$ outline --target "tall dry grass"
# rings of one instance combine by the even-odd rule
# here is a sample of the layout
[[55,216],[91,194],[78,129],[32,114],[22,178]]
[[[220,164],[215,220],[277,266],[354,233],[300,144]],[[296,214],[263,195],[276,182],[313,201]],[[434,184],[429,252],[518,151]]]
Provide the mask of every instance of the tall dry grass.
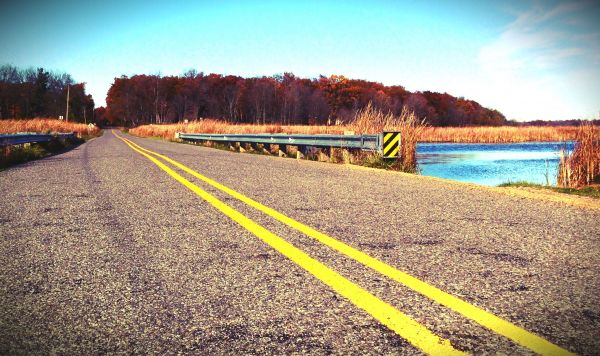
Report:
[[0,134],[6,134],[22,132],[51,133],[58,132],[65,133],[74,132],[79,136],[87,135],[92,136],[99,134],[99,129],[97,126],[78,123],[68,122],[61,120],[49,118],[34,118],[36,119],[20,120],[0,120]]
[[472,143],[507,143],[530,142],[538,142],[561,141],[574,140],[577,136],[578,126],[562,126],[558,127],[546,126],[505,126],[493,127],[485,126],[483,127],[428,127],[423,130],[421,141],[426,142]]
[[416,152],[416,147],[426,126],[423,120],[419,120],[413,112],[404,107],[400,115],[395,115],[389,112],[385,113],[380,110],[375,108],[369,103],[366,107],[357,112],[356,116],[348,127],[358,134],[367,134],[380,133],[384,131],[399,131],[401,135],[401,142],[397,169],[407,172],[418,172]]
[[400,160],[402,165],[401,169],[404,171],[410,171],[417,172],[418,168],[417,164],[416,147],[421,138],[426,127],[425,121],[418,118],[413,111],[409,111],[405,106],[398,118],[396,129],[401,133]]
[[[527,126],[501,126],[499,127],[425,127],[420,134],[420,142],[480,143],[500,143],[533,142],[563,141],[576,139],[579,127],[575,126],[551,127]],[[380,133],[376,129],[382,125],[372,126],[365,121],[344,125],[327,126],[323,125],[314,126],[298,125],[275,125],[233,124],[218,120],[205,119],[188,123],[157,125],[142,125],[130,130],[132,134],[144,137],[160,137],[173,140],[175,132],[196,133],[277,133],[300,134],[342,134],[347,131],[374,133]],[[595,127],[595,132],[600,133],[600,127]]]
[[569,187],[576,188],[586,186],[595,183],[600,183],[600,136],[595,128],[593,124],[585,124],[580,127],[577,134],[575,146],[572,152],[567,152],[563,149],[560,154],[560,161],[558,171],[558,184],[565,188]]
[[323,126],[291,125],[268,124],[266,125],[242,124],[234,124],[218,120],[205,119],[186,123],[158,125],[144,125],[128,130],[132,134],[143,137],[160,137],[166,139],[173,139],[176,132],[193,133],[221,133],[225,134],[246,133],[250,134],[269,133],[308,134],[342,134],[346,128],[342,126]]
[[354,131],[358,134],[367,134],[380,133],[385,130],[392,130],[399,125],[399,118],[390,112],[386,113],[373,107],[369,102],[367,106],[357,112],[353,119],[348,127],[350,130]]

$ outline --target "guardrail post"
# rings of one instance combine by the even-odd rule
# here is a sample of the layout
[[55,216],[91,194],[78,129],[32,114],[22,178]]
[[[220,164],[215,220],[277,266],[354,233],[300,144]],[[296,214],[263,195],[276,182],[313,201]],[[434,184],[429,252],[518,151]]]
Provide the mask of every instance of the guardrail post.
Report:
[[352,154],[349,149],[344,149],[346,148],[340,150],[342,150],[342,159],[344,164],[348,164],[352,163]]
[[270,155],[271,153],[265,146],[267,145],[260,143],[262,144],[257,144],[257,149],[264,154],[266,154]]
[[317,153],[317,160],[320,161],[324,162],[329,160],[329,156],[323,152],[323,149],[319,149],[319,151]]
[[284,146],[280,146],[278,147],[278,151],[277,153],[279,157],[287,157],[286,147]]
[[279,155],[283,157],[287,157],[288,153],[288,149],[287,145],[281,145],[280,143],[279,148]]
[[279,150],[279,146],[275,144],[267,144],[266,146],[270,154],[277,154]]

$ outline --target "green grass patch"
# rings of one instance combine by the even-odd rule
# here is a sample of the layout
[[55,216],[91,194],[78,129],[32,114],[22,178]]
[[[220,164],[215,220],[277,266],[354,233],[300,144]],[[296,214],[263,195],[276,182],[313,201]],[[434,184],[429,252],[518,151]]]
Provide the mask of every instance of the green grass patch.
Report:
[[536,184],[524,181],[520,181],[516,182],[509,182],[500,184],[499,187],[525,187],[539,189],[545,189],[561,193],[570,194],[589,197],[596,198],[600,198],[600,186],[592,186],[581,188],[566,188]]
[[394,159],[385,159],[379,154],[370,154],[365,157],[357,162],[358,165],[366,166],[366,167],[382,169],[399,171],[407,173],[417,174],[419,173],[418,168],[410,167],[405,167],[400,160]]

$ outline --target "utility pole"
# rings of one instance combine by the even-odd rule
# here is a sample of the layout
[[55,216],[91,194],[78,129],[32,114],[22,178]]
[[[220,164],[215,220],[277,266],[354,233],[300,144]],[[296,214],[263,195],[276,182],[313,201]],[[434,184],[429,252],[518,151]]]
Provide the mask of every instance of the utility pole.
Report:
[[65,121],[68,122],[69,104],[70,87],[68,83],[67,88],[67,95],[66,108],[66,112]]

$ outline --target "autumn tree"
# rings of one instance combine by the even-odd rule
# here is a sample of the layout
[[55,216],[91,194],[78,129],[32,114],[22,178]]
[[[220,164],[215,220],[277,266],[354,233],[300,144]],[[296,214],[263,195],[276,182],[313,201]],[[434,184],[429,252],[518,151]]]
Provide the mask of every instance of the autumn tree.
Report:
[[69,103],[69,119],[82,122],[89,121],[94,107],[94,102],[91,95],[85,93],[85,83],[75,83],[71,76],[66,73],[48,71],[43,68],[32,68],[20,69],[11,65],[1,65],[0,70],[0,119],[44,117],[58,117],[66,114],[67,96],[68,89],[70,98]]
[[[405,106],[434,126],[465,125],[499,125],[507,122],[499,111],[484,108],[474,101],[454,97],[446,93],[426,92],[411,92],[400,86],[385,86],[380,83],[357,79],[349,79],[340,75],[324,76],[314,79],[299,78],[292,73],[284,73],[280,75],[244,78],[238,76],[214,74],[205,75],[194,70],[189,70],[180,76],[140,75],[116,78],[107,95],[107,116],[111,122],[129,125],[145,123],[164,123],[205,118],[213,118],[242,123],[322,124],[348,121],[369,103],[376,109],[398,115]],[[10,71],[4,74],[10,78]]]

